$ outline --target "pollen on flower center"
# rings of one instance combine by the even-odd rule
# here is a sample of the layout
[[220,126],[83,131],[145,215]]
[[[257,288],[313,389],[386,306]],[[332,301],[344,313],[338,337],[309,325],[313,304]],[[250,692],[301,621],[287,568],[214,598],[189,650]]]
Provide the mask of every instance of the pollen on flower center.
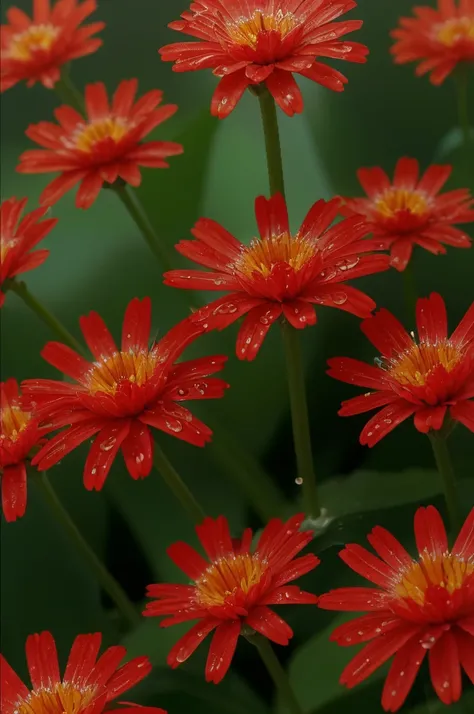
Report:
[[410,350],[399,357],[391,360],[388,369],[391,377],[403,385],[424,386],[429,375],[436,367],[441,366],[449,373],[455,368],[462,358],[462,354],[458,347],[446,340],[435,344],[423,342],[418,345],[414,344]]
[[51,24],[42,24],[38,25],[33,25],[23,32],[16,34],[12,37],[8,51],[8,57],[15,60],[26,61],[31,59],[36,52],[49,50],[57,37],[59,31],[58,27]]
[[405,572],[401,580],[395,587],[396,594],[401,597],[413,600],[420,605],[424,604],[426,591],[431,586],[443,587],[449,595],[462,587],[467,577],[474,573],[474,563],[467,562],[449,553],[434,558],[429,553],[424,553],[418,562]]
[[13,442],[17,441],[21,433],[27,426],[30,420],[30,413],[23,411],[20,407],[13,405],[4,406],[0,411],[1,427],[0,440],[8,439]]
[[42,688],[31,692],[29,696],[20,703],[14,714],[78,714],[86,709],[91,702],[95,694],[96,687],[86,687],[79,689],[68,683],[59,683],[52,689],[48,689]]
[[111,139],[117,143],[126,135],[130,127],[127,121],[119,117],[110,116],[96,120],[79,128],[73,139],[73,144],[74,148],[87,153],[91,153],[97,144],[107,139]]
[[206,606],[220,606],[225,604],[227,598],[240,592],[246,595],[252,587],[260,581],[266,569],[266,563],[260,560],[257,556],[246,553],[241,555],[231,555],[219,559],[210,566],[196,583],[197,591],[197,598],[200,604]]
[[272,31],[280,33],[280,37],[283,38],[296,26],[297,22],[292,13],[286,12],[279,10],[271,14],[265,14],[261,10],[257,10],[250,18],[241,18],[235,23],[229,23],[227,26],[227,31],[231,39],[237,44],[242,45],[249,46],[256,50],[259,34]]
[[429,205],[427,197],[421,192],[409,189],[393,188],[388,189],[376,199],[375,203],[377,211],[385,218],[393,218],[399,211],[405,211],[418,216],[422,215],[427,212]]
[[287,233],[264,240],[254,239],[249,246],[244,248],[239,258],[233,265],[233,270],[251,278],[255,272],[265,278],[270,275],[274,266],[280,263],[286,263],[293,268],[296,272],[302,269],[315,254],[315,243],[298,236],[293,237]]
[[88,376],[88,386],[90,393],[94,394],[99,391],[114,395],[120,382],[127,381],[138,386],[144,385],[153,375],[157,366],[161,360],[157,350],[143,351],[136,354],[132,352],[116,352],[113,356],[96,363]]
[[469,40],[474,42],[474,17],[466,17],[449,19],[441,25],[436,34],[438,40],[446,46],[450,47],[454,45],[459,41],[464,39]]

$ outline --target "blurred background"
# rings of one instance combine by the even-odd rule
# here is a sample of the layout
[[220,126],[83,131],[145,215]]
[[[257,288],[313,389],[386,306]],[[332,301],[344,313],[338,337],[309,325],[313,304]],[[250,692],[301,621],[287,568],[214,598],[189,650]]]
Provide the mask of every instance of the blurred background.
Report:
[[[245,242],[255,234],[254,197],[268,193],[264,148],[257,100],[248,93],[229,118],[220,123],[208,114],[216,79],[207,71],[177,75],[159,58],[157,48],[181,38],[166,26],[186,8],[185,0],[101,0],[93,20],[105,20],[104,45],[95,55],[73,62],[71,76],[78,87],[101,79],[112,92],[121,79],[139,77],[140,93],[156,87],[165,91],[165,101],[180,105],[177,115],[157,130],[157,137],[182,141],[186,154],[170,159],[170,170],[143,170],[144,180],[140,193],[162,237],[170,246],[186,236],[199,215],[214,218]],[[434,160],[455,165],[449,188],[474,186],[474,173],[459,147],[454,83],[435,89],[426,78],[415,79],[413,66],[395,67],[391,61],[389,32],[411,8],[410,0],[362,0],[349,17],[364,19],[364,27],[354,38],[370,46],[368,65],[336,64],[350,79],[344,94],[335,94],[299,77],[306,111],[291,120],[279,113],[291,223],[296,230],[315,199],[361,194],[355,173],[360,166],[380,165],[391,173],[399,156],[417,157],[424,168]],[[242,641],[232,672],[220,687],[205,684],[202,670],[207,645],[176,673],[165,667],[166,654],[182,629],[161,630],[153,619],[124,636],[108,602],[30,484],[26,517],[13,524],[2,523],[2,651],[17,671],[25,676],[24,643],[27,634],[45,629],[54,632],[63,661],[76,633],[101,630],[107,643],[125,642],[131,655],[148,654],[156,667],[135,698],[177,712],[216,714],[263,713],[272,710],[272,689],[250,646]],[[324,484],[324,503],[335,520],[314,547],[325,562],[301,584],[316,593],[357,581],[336,556],[342,542],[362,540],[375,524],[386,525],[410,547],[416,504],[430,502],[443,506],[429,442],[407,422],[370,451],[357,442],[365,417],[338,418],[339,402],[359,392],[325,376],[326,359],[343,355],[372,360],[374,350],[361,334],[357,318],[321,307],[318,325],[302,334],[305,350],[316,474]],[[28,287],[79,338],[78,316],[96,309],[118,337],[125,308],[132,296],[152,296],[154,328],[158,337],[187,313],[186,299],[177,291],[163,286],[160,270],[116,196],[105,190],[87,212],[76,210],[71,192],[51,210],[60,222],[44,243],[52,252],[45,264],[27,276]],[[195,538],[191,526],[154,471],[144,482],[132,482],[117,459],[102,493],[87,493],[81,483],[86,447],[69,456],[49,475],[80,529],[138,606],[148,582],[179,581],[180,575],[164,551],[174,540]],[[290,501],[298,499],[285,375],[278,329],[272,331],[255,363],[239,363],[234,355],[236,325],[222,334],[205,336],[188,353],[231,355],[225,375],[232,387],[224,399],[193,409],[212,427],[224,420],[236,437],[263,465]],[[338,675],[355,652],[328,643],[328,633],[341,618],[308,607],[285,611],[296,633],[291,646],[278,652],[287,661],[296,690],[307,712],[379,711],[383,669],[353,693],[337,685]],[[29,90],[19,84],[1,97],[2,198],[28,196],[31,211],[50,176],[23,176],[15,172],[19,153],[33,146],[23,134],[29,123],[51,119],[57,96],[38,85]],[[236,534],[248,523],[259,529],[260,519],[210,450],[199,450],[163,436],[161,445],[211,515],[226,514]],[[46,341],[55,338],[12,293],[1,313],[2,378],[58,377],[38,354]],[[419,295],[438,290],[446,299],[451,324],[455,327],[473,299],[474,252],[452,249],[442,258],[415,249],[414,267]],[[460,426],[449,441],[466,509],[474,503],[474,438]],[[400,274],[392,271],[360,281],[356,284],[413,328],[405,312]],[[426,710],[423,674],[405,707],[420,713]],[[31,0],[20,0],[15,4],[30,13]],[[471,118],[474,114],[474,84],[471,80]],[[442,706],[432,701],[429,712],[439,712]],[[186,264],[176,252],[176,266]]]

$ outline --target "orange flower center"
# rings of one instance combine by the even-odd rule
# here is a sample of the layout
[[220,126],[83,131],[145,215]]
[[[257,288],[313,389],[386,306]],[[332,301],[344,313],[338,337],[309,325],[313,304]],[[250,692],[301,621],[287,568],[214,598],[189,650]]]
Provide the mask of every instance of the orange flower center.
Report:
[[54,42],[59,32],[59,28],[51,24],[42,24],[38,25],[33,25],[23,32],[16,34],[12,37],[8,52],[8,56],[12,59],[23,61],[27,61],[31,59],[34,54],[39,51],[48,51]]
[[44,688],[32,691],[29,696],[20,703],[16,710],[15,714],[78,714],[86,708],[94,698],[96,687],[86,687],[82,689],[78,689],[74,687],[69,683],[59,683],[52,689],[46,689]]
[[392,218],[400,211],[407,211],[416,215],[422,215],[428,211],[428,202],[427,198],[423,193],[413,190],[397,188],[388,189],[376,199],[375,203],[377,211],[385,218]]
[[13,442],[18,440],[22,431],[26,428],[31,418],[31,414],[23,411],[20,407],[13,405],[4,406],[0,411],[1,427],[0,440],[8,439]]
[[240,592],[246,595],[251,588],[260,581],[267,567],[256,555],[243,554],[241,555],[230,555],[220,559],[210,566],[196,583],[198,602],[204,606],[222,606],[229,597]]
[[130,127],[128,123],[124,118],[109,116],[94,121],[80,128],[74,138],[74,148],[87,153],[91,153],[97,144],[107,139],[112,139],[116,144],[126,135]]
[[424,604],[426,590],[431,586],[443,587],[449,595],[462,587],[466,580],[474,571],[474,563],[467,562],[449,553],[434,558],[426,552],[420,558],[419,562],[413,564],[411,568],[405,572],[402,578],[395,588],[396,594],[401,597],[413,600],[420,605]]
[[249,19],[243,18],[238,22],[227,25],[227,31],[231,39],[236,43],[240,45],[249,46],[256,50],[259,33],[274,31],[279,32],[282,39],[296,26],[297,22],[292,13],[286,12],[279,10],[271,14],[266,14],[260,10],[256,10]]
[[438,30],[437,34],[437,38],[444,46],[451,47],[454,45],[460,40],[469,40],[474,42],[474,18],[466,17],[448,19]]
[[447,372],[451,372],[457,365],[462,358],[462,354],[458,347],[446,341],[435,344],[426,343],[414,344],[412,348],[406,353],[402,354],[399,358],[391,361],[389,367],[390,376],[403,385],[411,385],[416,387],[424,386],[431,372],[441,364]]
[[95,364],[88,376],[88,386],[90,393],[94,394],[99,391],[114,395],[120,382],[127,381],[138,386],[143,386],[153,375],[157,366],[162,360],[157,350],[147,352],[143,351],[136,354],[132,352],[116,352],[113,356]]
[[279,263],[287,263],[296,271],[300,271],[315,254],[315,243],[298,236],[293,237],[286,233],[278,236],[273,236],[267,240],[255,239],[243,250],[241,255],[234,265],[235,270],[243,274],[247,277],[251,277],[256,272],[265,278],[270,275],[274,266]]

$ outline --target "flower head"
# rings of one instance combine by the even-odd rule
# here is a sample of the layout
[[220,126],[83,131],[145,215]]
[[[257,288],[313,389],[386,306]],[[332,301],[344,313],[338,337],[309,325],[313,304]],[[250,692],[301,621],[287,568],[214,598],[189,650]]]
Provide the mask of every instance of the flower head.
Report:
[[[49,254],[47,249],[30,252],[50,231],[58,223],[55,217],[40,221],[48,211],[46,207],[36,209],[26,215],[20,222],[21,215],[27,203],[27,199],[10,198],[2,202],[0,209],[0,289],[5,280],[36,268],[44,262]],[[0,307],[3,306],[5,295],[0,291]]]
[[155,600],[146,605],[145,616],[170,616],[161,622],[162,627],[199,620],[175,645],[168,655],[168,663],[173,669],[188,659],[207,635],[214,631],[206,666],[206,680],[218,684],[227,672],[236,648],[238,638],[243,630],[248,634],[257,632],[278,644],[287,645],[293,633],[290,627],[268,605],[316,604],[317,596],[301,591],[298,586],[288,584],[316,567],[320,561],[313,553],[294,558],[312,540],[312,532],[300,530],[305,515],[299,514],[284,523],[278,519],[271,520],[263,531],[255,548],[251,549],[252,531],[246,528],[241,539],[232,539],[226,518],[222,516],[216,519],[207,518],[195,530],[208,559],[206,559],[185,542],[177,542],[168,549],[169,556],[193,583],[189,585],[156,584],[148,586],[147,595]]
[[378,587],[352,587],[337,589],[321,596],[318,604],[324,609],[368,613],[338,627],[330,638],[343,647],[368,642],[342,672],[340,682],[350,688],[363,681],[390,658],[394,656],[383,690],[382,705],[385,711],[396,711],[403,705],[424,659],[428,654],[431,680],[438,696],[445,705],[457,701],[461,695],[461,667],[474,684],[474,508],[470,512],[451,551],[441,516],[433,506],[417,509],[414,522],[418,558],[414,560],[393,535],[382,527],[375,527],[367,538],[379,558],[357,544],[348,544],[339,556],[349,567]]
[[362,239],[368,232],[365,221],[359,217],[351,218],[329,228],[339,211],[339,199],[327,202],[320,200],[311,208],[297,234],[291,235],[285,201],[279,193],[268,200],[263,197],[256,198],[255,209],[260,238],[254,238],[248,246],[241,243],[217,223],[209,219],[199,219],[192,232],[196,241],[182,241],[176,246],[178,251],[199,264],[212,269],[212,273],[193,270],[173,270],[165,273],[165,284],[181,288],[221,291],[229,293],[196,312],[192,319],[208,329],[223,329],[243,315],[247,314],[237,340],[237,356],[242,359],[254,359],[272,323],[283,315],[293,327],[300,329],[316,323],[316,314],[313,304],[325,305],[342,309],[361,317],[369,316],[376,303],[358,290],[345,284],[347,280],[388,269],[388,257],[384,255],[361,255],[373,250],[373,243]]
[[400,18],[400,27],[391,32],[396,41],[391,50],[397,65],[414,61],[419,63],[415,71],[418,76],[430,73],[430,81],[435,85],[440,85],[459,63],[465,62],[474,63],[474,0],[439,0],[437,9],[423,6],[414,8],[415,18]]
[[102,638],[101,633],[78,635],[72,645],[64,675],[61,679],[55,641],[49,631],[28,636],[26,643],[26,654],[31,681],[31,690],[25,685],[4,658],[0,654],[1,678],[1,709],[3,714],[101,714],[105,711],[113,711],[117,714],[166,714],[164,710],[153,707],[144,707],[127,702],[119,702],[125,706],[118,708],[109,704],[150,674],[152,667],[147,657],[137,657],[118,667],[127,652],[121,645],[110,647],[97,660]]
[[397,162],[393,183],[380,167],[363,168],[358,171],[358,178],[368,197],[364,198],[346,198],[341,212],[347,216],[358,214],[365,218],[374,237],[380,240],[380,248],[391,250],[391,266],[402,272],[409,262],[415,244],[435,254],[445,253],[444,244],[462,248],[471,247],[471,241],[465,233],[454,227],[454,224],[474,222],[474,201],[468,189],[459,189],[437,195],[451,174],[452,167],[448,165],[431,165],[419,180],[419,164],[415,159],[403,158]]
[[178,364],[176,360],[184,350],[203,330],[186,320],[179,323],[159,341],[149,345],[151,325],[151,302],[149,298],[141,300],[134,298],[128,306],[124,317],[121,346],[119,350],[101,317],[95,311],[80,320],[82,332],[95,361],[89,362],[64,344],[48,343],[41,353],[44,359],[72,379],[74,383],[52,380],[25,380],[23,390],[38,402],[38,411],[49,430],[69,426],[49,441],[32,461],[41,470],[47,470],[80,444],[97,434],[85,464],[84,482],[87,489],[101,489],[117,453],[121,449],[129,474],[135,479],[146,477],[152,468],[153,441],[149,426],[200,447],[211,439],[212,431],[181,404],[188,400],[221,398],[227,385],[223,380],[209,376],[223,369],[226,357],[218,356],[201,358]]
[[104,28],[105,23],[97,22],[81,27],[83,20],[96,10],[97,5],[96,0],[86,0],[82,2],[75,0],[57,0],[52,9],[48,0],[33,0],[33,20],[20,9],[12,6],[7,12],[8,24],[1,26],[0,92],[3,92],[21,81],[26,81],[28,87],[40,81],[46,88],[52,88],[60,78],[61,67],[73,59],[93,53],[101,46],[102,40],[91,37]]
[[178,72],[210,69],[221,79],[212,99],[211,113],[223,119],[232,112],[247,87],[264,83],[282,110],[290,116],[303,110],[303,99],[292,73],[299,74],[335,91],[343,91],[347,78],[336,70],[317,60],[321,57],[339,59],[360,63],[365,62],[368,48],[360,43],[339,39],[345,35],[361,28],[362,20],[334,21],[358,5],[352,0],[284,0],[276,4],[273,0],[199,0],[192,3],[190,11],[183,12],[181,20],[171,23],[168,27],[198,39],[196,41],[175,43],[159,49],[163,60],[175,62],[173,69]]
[[428,298],[418,299],[416,313],[418,341],[413,333],[408,334],[400,323],[389,311],[382,309],[372,317],[362,322],[361,329],[374,346],[381,352],[381,359],[376,358],[376,367],[357,360],[343,357],[330,359],[328,374],[341,381],[373,390],[344,402],[339,412],[341,416],[355,415],[382,407],[367,423],[360,436],[360,443],[372,447],[404,420],[413,415],[415,427],[422,433],[441,429],[447,414],[474,432],[474,302],[453,333],[448,338],[446,307],[440,295],[434,293]]
[[44,441],[42,437],[46,430],[39,427],[38,420],[35,414],[35,405],[19,393],[18,385],[15,379],[11,378],[4,382],[0,383],[0,473],[3,513],[7,521],[14,521],[25,514],[27,499],[27,477],[26,462],[31,456],[31,452],[34,447],[41,445]]
[[148,92],[136,102],[137,80],[122,80],[117,89],[110,106],[104,84],[100,82],[87,85],[85,90],[86,120],[71,106],[62,106],[54,111],[59,125],[48,122],[30,125],[26,132],[28,137],[45,149],[25,151],[20,157],[20,163],[16,170],[22,173],[39,173],[62,172],[45,188],[39,200],[43,204],[52,204],[77,184],[81,184],[76,197],[76,206],[87,209],[94,203],[104,182],[111,185],[119,178],[133,186],[138,186],[141,181],[140,167],[167,168],[166,157],[182,153],[183,149],[180,144],[160,141],[142,142],[143,138],[157,126],[174,114],[177,109],[177,105],[165,105],[157,109],[162,97],[162,92],[158,90]]

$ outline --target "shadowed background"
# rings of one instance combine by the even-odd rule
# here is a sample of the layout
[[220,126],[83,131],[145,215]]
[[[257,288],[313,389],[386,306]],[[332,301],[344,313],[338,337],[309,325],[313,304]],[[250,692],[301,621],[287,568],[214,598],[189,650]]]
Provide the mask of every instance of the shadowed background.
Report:
[[[253,202],[257,195],[268,192],[264,150],[257,99],[247,94],[230,117],[221,123],[208,115],[215,79],[209,71],[176,75],[157,55],[158,47],[181,38],[165,26],[187,8],[183,0],[100,0],[94,19],[105,20],[104,45],[96,54],[72,63],[72,79],[81,90],[87,82],[102,80],[112,92],[122,78],[138,77],[140,93],[156,87],[165,90],[164,101],[179,104],[179,113],[155,132],[157,137],[183,141],[185,155],[170,158],[170,170],[145,170],[141,195],[163,240],[170,246],[188,235],[194,221],[203,214],[219,221],[245,242],[255,234]],[[449,80],[440,89],[414,77],[413,66],[395,67],[389,54],[389,33],[401,14],[409,14],[412,3],[362,0],[350,16],[366,21],[355,39],[367,43],[371,52],[367,65],[336,64],[350,78],[344,94],[335,94],[301,78],[306,111],[291,120],[279,113],[291,225],[296,229],[315,200],[339,194],[361,194],[354,172],[361,166],[380,165],[390,172],[401,155],[417,157],[424,168],[433,160],[453,162],[456,169],[448,187],[474,187],[458,148],[454,85]],[[441,506],[439,477],[433,472],[429,442],[407,422],[372,450],[360,446],[357,439],[366,417],[338,418],[339,402],[360,392],[325,376],[325,361],[332,356],[346,355],[371,360],[375,353],[360,331],[358,319],[325,307],[318,309],[318,325],[302,334],[305,349],[316,473],[325,483],[324,502],[337,520],[315,548],[325,562],[301,584],[316,592],[357,581],[337,558],[340,543],[363,538],[375,524],[386,525],[410,546],[415,505],[429,501]],[[118,337],[125,308],[131,297],[152,296],[154,329],[159,336],[187,313],[186,299],[178,291],[162,286],[161,270],[115,195],[105,191],[87,212],[76,210],[71,192],[51,210],[60,222],[44,243],[52,252],[45,264],[25,278],[30,289],[79,337],[78,316],[96,309]],[[100,630],[109,644],[124,638],[110,605],[30,484],[26,517],[14,524],[2,525],[2,650],[14,667],[24,676],[24,640],[29,633],[48,628],[55,635],[63,659],[76,633]],[[192,528],[154,471],[145,482],[131,482],[118,457],[102,493],[87,493],[81,485],[86,446],[68,457],[49,475],[84,534],[138,606],[147,583],[181,578],[164,551],[173,540],[193,538]],[[234,325],[223,334],[205,336],[188,354],[228,353],[231,359],[224,375],[232,385],[225,399],[193,409],[212,426],[224,418],[243,445],[259,458],[290,499],[298,499],[285,377],[278,330],[273,328],[254,364],[239,363],[232,350],[237,329]],[[254,714],[272,711],[271,688],[249,645],[241,643],[233,672],[218,688],[204,683],[202,670],[206,647],[176,673],[165,668],[166,653],[183,629],[160,630],[153,619],[123,639],[132,654],[148,654],[156,666],[137,698],[175,712]],[[291,677],[304,706],[311,712],[380,711],[381,673],[350,694],[336,684],[340,671],[354,653],[327,642],[333,615],[307,607],[285,611],[295,631],[295,641],[279,655],[290,660]],[[57,98],[39,85],[29,90],[20,84],[2,96],[2,198],[28,196],[31,211],[50,176],[22,176],[14,171],[20,153],[34,145],[23,135],[28,124],[51,119]],[[159,441],[210,515],[227,514],[236,535],[247,524],[261,525],[236,486],[208,454],[164,436]],[[58,377],[38,354],[47,340],[56,338],[10,293],[1,314],[2,378]],[[474,252],[450,249],[444,258],[415,250],[415,273],[419,295],[438,290],[446,299],[451,326],[457,324],[473,298]],[[393,271],[355,283],[412,327],[404,309],[401,276]],[[466,509],[474,502],[474,438],[460,426],[450,441],[457,474],[463,477],[463,497]],[[422,714],[424,694],[422,676],[406,706]],[[474,111],[474,84],[471,80],[471,117]],[[29,13],[29,0],[15,3]],[[187,264],[176,252],[176,266]],[[441,705],[433,703],[429,712],[441,711]]]

